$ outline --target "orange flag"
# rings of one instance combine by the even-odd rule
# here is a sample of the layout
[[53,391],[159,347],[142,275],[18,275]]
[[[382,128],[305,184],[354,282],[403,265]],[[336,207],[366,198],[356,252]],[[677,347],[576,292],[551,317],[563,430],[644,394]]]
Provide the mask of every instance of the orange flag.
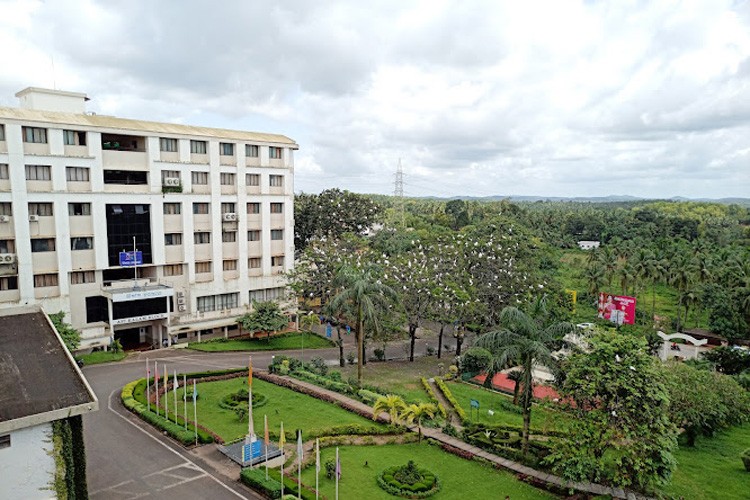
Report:
[[252,387],[252,359],[250,356],[249,361],[248,381],[248,389],[250,390]]
[[267,415],[264,415],[264,427],[265,425],[264,432],[264,442],[266,447],[268,447],[270,441],[269,438],[269,430],[268,426]]

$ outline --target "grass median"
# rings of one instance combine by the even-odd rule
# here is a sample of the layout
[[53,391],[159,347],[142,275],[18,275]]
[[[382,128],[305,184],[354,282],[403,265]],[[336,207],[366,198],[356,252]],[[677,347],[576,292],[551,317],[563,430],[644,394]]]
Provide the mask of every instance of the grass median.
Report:
[[264,336],[252,339],[248,338],[236,339],[216,339],[200,342],[190,342],[187,348],[205,352],[258,351],[289,350],[306,349],[315,349],[335,347],[333,342],[323,337],[313,333],[306,332],[304,333],[290,333],[273,336],[268,339]]

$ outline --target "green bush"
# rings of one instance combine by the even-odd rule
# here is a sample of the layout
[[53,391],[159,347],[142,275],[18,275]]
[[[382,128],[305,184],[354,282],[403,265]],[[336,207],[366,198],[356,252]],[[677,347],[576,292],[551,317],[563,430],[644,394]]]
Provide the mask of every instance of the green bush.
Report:
[[384,397],[383,395],[366,389],[361,389],[357,392],[357,396],[365,403],[371,405],[375,403],[379,398]]
[[318,374],[303,370],[299,370],[291,374],[296,378],[307,381],[333,391],[345,394],[350,394],[354,391],[349,385],[343,382],[336,381],[331,378],[319,375]]
[[273,478],[266,479],[264,470],[260,468],[246,468],[242,470],[240,477],[241,482],[251,488],[264,494],[272,499],[277,499],[281,498],[281,483]]
[[407,465],[395,466],[387,468],[377,476],[377,482],[380,487],[391,495],[407,498],[425,498],[433,495],[439,491],[441,486],[437,475],[426,469],[419,469],[411,460]]
[[741,457],[742,460],[746,471],[750,472],[750,447],[743,452],[743,453]]
[[486,349],[479,347],[470,347],[461,357],[461,372],[464,373],[476,374],[485,370],[486,370],[492,358],[492,354]]

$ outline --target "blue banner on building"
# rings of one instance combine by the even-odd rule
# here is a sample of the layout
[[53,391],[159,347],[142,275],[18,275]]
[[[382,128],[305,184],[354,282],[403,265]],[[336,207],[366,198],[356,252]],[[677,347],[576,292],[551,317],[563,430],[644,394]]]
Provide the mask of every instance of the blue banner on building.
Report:
[[119,262],[121,267],[131,267],[143,265],[142,251],[131,251],[127,252],[119,252]]

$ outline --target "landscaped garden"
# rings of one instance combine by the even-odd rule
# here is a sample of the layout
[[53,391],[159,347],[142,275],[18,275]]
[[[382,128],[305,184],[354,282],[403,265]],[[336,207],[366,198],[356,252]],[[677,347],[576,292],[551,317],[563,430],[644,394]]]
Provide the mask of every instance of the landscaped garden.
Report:
[[294,332],[276,335],[266,338],[263,334],[255,338],[225,339],[214,339],[206,341],[189,343],[188,348],[195,350],[207,352],[238,351],[260,351],[281,350],[310,349],[330,348],[336,346],[333,342],[319,335],[308,332],[300,333]]

